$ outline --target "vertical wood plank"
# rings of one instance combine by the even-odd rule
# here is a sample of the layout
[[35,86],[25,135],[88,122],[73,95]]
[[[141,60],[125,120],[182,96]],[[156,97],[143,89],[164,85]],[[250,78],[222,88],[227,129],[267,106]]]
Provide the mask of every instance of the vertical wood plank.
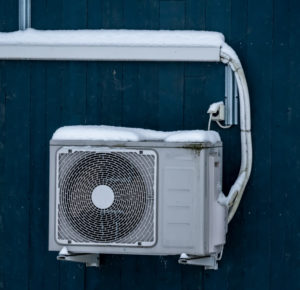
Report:
[[122,269],[121,267],[122,263],[122,259],[120,255],[100,255],[100,264],[101,262],[100,268],[96,269],[91,268],[87,268],[85,285],[85,289],[109,289],[116,290],[121,289],[121,275]]
[[59,287],[59,265],[56,259],[57,253],[50,253],[48,250],[48,230],[47,226],[48,222],[48,173],[48,153],[49,143],[47,137],[46,127],[47,105],[47,95],[46,91],[47,83],[47,75],[45,63],[41,62],[32,62],[31,65],[30,93],[31,97],[30,106],[30,194],[29,199],[30,207],[29,245],[30,266],[29,267],[29,289],[51,289]]
[[88,18],[87,9],[88,9],[87,4],[87,0],[78,0],[74,1],[68,0],[63,0],[62,3],[62,11],[63,25],[63,29],[86,29],[87,23],[87,16]]
[[113,125],[117,126],[122,124],[122,104],[123,100],[122,87],[123,76],[122,69],[122,63],[110,62],[106,62],[101,64],[101,80],[102,94],[100,116],[100,123],[108,125]]
[[[5,62],[1,60],[0,65],[0,203],[1,205],[4,201],[4,195],[3,193],[5,189],[5,176],[4,172],[5,166],[4,167],[5,159],[5,127],[6,111],[5,92],[4,77],[3,70],[4,72]],[[5,243],[5,240],[3,239],[4,233],[3,219],[2,212],[2,208],[0,207],[1,211],[0,212],[0,235],[1,245]],[[0,289],[4,289],[4,264],[3,266],[1,262],[0,265]],[[3,254],[2,252],[1,252],[0,251],[1,258]]]
[[160,64],[159,71],[159,130],[179,130],[183,128],[183,106],[184,84],[184,63],[164,63]]
[[124,5],[122,0],[117,0],[113,1],[107,0],[103,0],[105,1],[102,1],[102,24],[101,28],[112,29],[121,29],[123,26]]
[[[45,0],[31,0],[31,26],[35,28],[36,29],[47,29],[47,21],[49,16],[47,12],[47,1]],[[43,17],[40,16],[43,15]]]
[[4,93],[5,111],[5,126],[8,130],[5,131],[4,152],[4,164],[3,181],[1,184],[0,213],[0,262],[0,287],[3,289],[26,289],[28,286],[28,270],[30,265],[29,261],[28,244],[29,214],[29,206],[28,202],[29,194],[29,148],[30,144],[29,137],[29,128],[30,124],[29,115],[30,93],[30,64],[27,62],[9,62],[2,66],[3,71],[1,72],[2,80],[1,87]]
[[[287,268],[285,272],[285,276],[288,281],[290,287],[300,288],[299,276],[300,270],[300,256],[294,253],[299,253],[300,237],[300,216],[298,204],[297,202],[300,183],[300,178],[298,173],[300,172],[300,143],[299,136],[294,137],[295,131],[299,133],[300,115],[298,108],[300,107],[300,102],[298,96],[300,84],[299,80],[300,66],[298,54],[300,46],[299,31],[300,20],[297,12],[299,9],[299,2],[292,0],[290,3],[291,10],[290,21],[290,37],[289,41],[291,50],[289,55],[290,57],[290,82],[289,93],[291,102],[288,110],[289,136],[289,140],[286,141],[288,145],[292,145],[290,155],[291,153],[291,159],[287,165],[295,166],[295,171],[292,171],[292,174],[287,176],[285,186],[290,188],[291,195],[290,193],[286,207],[287,216],[286,221],[290,226],[286,228],[288,229],[285,248],[286,248],[285,261]],[[299,160],[295,163],[295,156],[297,159],[297,155]],[[290,180],[295,181],[290,184]]]
[[[291,99],[289,86],[290,66],[289,59],[289,55],[283,52],[289,51],[290,25],[290,21],[285,21],[290,17],[290,11],[289,2],[274,1],[274,30],[273,55],[273,79],[272,83],[273,87],[272,94],[272,111],[276,113],[276,118],[272,118],[272,162],[271,179],[272,183],[271,187],[272,191],[271,216],[272,216],[271,231],[272,238],[271,243],[272,256],[270,266],[271,270],[270,281],[270,289],[280,289],[291,286],[286,280],[287,270],[289,270],[287,263],[285,246],[289,224],[288,219],[289,213],[286,206],[289,195],[287,188],[286,189],[287,176],[277,169],[287,165],[286,169],[292,166],[291,161],[286,154],[290,154],[290,149],[286,153],[281,149],[291,141],[285,138],[280,142],[277,141],[280,136],[290,134],[291,124],[291,120],[289,114],[289,108],[291,108]],[[281,25],[284,20],[287,25]]]
[[52,1],[44,0],[31,0],[31,6],[32,8],[31,13],[32,23],[32,27],[38,29],[46,29],[51,30],[64,29],[63,21],[63,12],[62,14],[63,1],[59,0],[50,0]]
[[158,65],[151,63],[124,63],[123,78],[123,86],[124,102],[123,106],[124,122],[124,126],[150,128],[154,129],[158,127],[157,121],[158,119]]
[[[298,26],[299,24],[299,16],[297,12],[299,5],[298,1],[288,1],[284,2],[274,1],[274,27],[273,31],[274,35],[273,46],[273,81],[272,112],[276,114],[276,118],[272,118],[272,176],[271,231],[271,245],[272,253],[270,267],[271,265],[270,289],[279,289],[286,288],[297,289],[300,287],[299,276],[299,257],[297,248],[299,253],[299,239],[300,217],[299,210],[297,202],[299,189],[299,172],[300,168],[299,163],[299,137],[294,134],[299,131],[299,100],[298,96],[299,90],[299,67],[298,52],[300,47]],[[287,146],[288,150],[283,150]]]
[[62,112],[62,121],[64,125],[80,125],[85,123],[86,101],[86,62],[66,62],[64,64],[62,93],[63,97]]
[[192,30],[204,30],[205,24],[206,0],[193,1],[195,0],[185,0],[186,4],[185,13],[186,17],[185,24],[185,29]]
[[19,0],[12,0],[8,1],[0,1],[0,32],[7,32],[14,31],[18,30],[18,4]]
[[[252,126],[253,130],[253,169],[251,179],[244,197],[245,211],[244,209],[243,216],[247,225],[245,229],[243,239],[244,247],[247,252],[244,256],[245,269],[243,283],[243,289],[250,289],[257,288],[270,289],[270,283],[269,279],[270,275],[270,206],[271,184],[271,120],[273,115],[271,110],[272,78],[272,27],[273,5],[273,1],[265,1],[259,5],[261,9],[257,10],[257,4],[248,1],[248,19],[247,52],[246,72],[251,94],[251,103],[253,110]],[[263,188],[263,194],[256,189]]]
[[[6,111],[5,94],[4,75],[4,71],[5,63],[4,61],[0,61],[0,172],[3,174],[0,174],[0,184],[1,186],[4,182],[4,164],[5,156],[4,145],[5,139],[5,125]],[[0,198],[2,197],[0,194]]]
[[159,14],[160,0],[146,0],[142,1],[136,0],[128,0],[124,2],[124,28],[129,29],[159,29]]
[[123,76],[123,87],[124,91],[123,95],[124,97],[123,106],[124,126],[131,127],[136,126],[136,119],[140,125],[143,121],[143,110],[141,106],[141,102],[139,94],[139,77],[140,79],[139,70],[140,64],[132,62],[130,63],[124,63]]
[[178,258],[180,258],[176,255],[177,256],[160,256],[156,263],[157,279],[157,289],[161,290],[164,289],[181,289],[181,279],[182,281],[181,272],[181,265],[178,264]]
[[102,6],[105,1],[91,0],[87,0],[87,28],[90,29],[98,29],[102,28],[102,23],[103,19],[102,14],[103,8]]
[[[291,146],[290,159],[287,165],[289,169],[294,166],[296,169],[286,176],[286,182],[282,185],[290,188],[291,195],[290,193],[286,207],[286,223],[289,224],[286,240],[285,249],[286,247],[285,262],[286,266],[285,276],[288,281],[286,285],[290,287],[300,288],[299,274],[300,272],[300,256],[294,253],[299,253],[300,241],[300,214],[298,204],[297,202],[300,183],[300,177],[298,173],[300,172],[300,140],[298,135],[295,139],[295,132],[299,132],[300,114],[298,109],[300,106],[300,102],[298,97],[300,85],[299,79],[300,69],[300,64],[298,54],[300,47],[300,35],[299,31],[300,21],[298,13],[300,6],[298,1],[291,0],[290,5],[290,39],[289,37],[290,51],[288,54],[290,57],[289,61],[290,67],[290,82],[289,91],[290,107],[288,107],[288,111],[289,139],[286,140],[288,146]],[[292,184],[288,181],[293,180]],[[297,161],[295,163],[295,157]]]
[[[206,94],[205,87],[207,76],[210,68],[205,65],[198,65],[197,69],[199,74],[196,76],[185,76],[184,114],[184,129],[206,129],[208,121],[207,120],[207,113],[206,115],[207,106],[213,101],[211,96],[207,96],[208,99],[206,99]],[[200,70],[200,69],[202,69],[202,74]]]
[[[48,144],[55,130],[63,125],[62,121],[63,87],[63,74],[64,62],[47,62],[44,63],[46,71],[45,89],[46,101],[46,113],[45,117],[46,121],[46,132],[45,136],[47,144]],[[60,288],[60,280],[62,279],[61,262],[56,260],[57,252],[48,252],[48,258],[52,261],[48,263],[51,270],[46,270],[46,272],[51,271],[52,278],[50,281],[46,280],[46,283],[49,284],[49,288],[52,284],[56,286],[54,287]],[[46,182],[46,186],[48,195],[48,190],[49,182],[48,184],[49,168],[49,144],[46,149],[47,153],[45,158],[47,166],[46,175],[47,173]],[[48,198],[44,201],[48,202]],[[40,232],[36,232],[37,236]],[[43,271],[43,267],[41,270]],[[48,219],[48,212],[47,217]],[[47,244],[48,247],[48,241]],[[64,277],[66,279],[68,278]]]
[[92,124],[96,125],[100,123],[101,98],[102,94],[101,85],[101,62],[87,62],[86,89],[86,111],[85,124]]
[[48,62],[46,68],[46,123],[47,135],[46,137],[49,142],[52,136],[56,129],[62,126],[62,106],[63,94],[62,90],[63,86],[63,74],[64,62]]
[[205,8],[206,14],[205,12],[206,18],[206,30],[211,31],[216,31],[220,32],[224,34],[226,38],[230,37],[231,19],[231,1],[229,0],[222,1],[218,0],[208,0],[210,1],[206,1],[206,10]]
[[185,2],[183,1],[160,1],[160,29],[168,29],[173,30],[180,29],[184,29],[185,21]]

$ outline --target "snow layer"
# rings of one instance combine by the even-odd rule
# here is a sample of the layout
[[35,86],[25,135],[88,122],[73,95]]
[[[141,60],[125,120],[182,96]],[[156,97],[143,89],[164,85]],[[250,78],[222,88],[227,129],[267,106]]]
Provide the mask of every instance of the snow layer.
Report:
[[186,45],[191,46],[220,47],[224,42],[224,38],[223,34],[215,32],[186,30],[182,31],[154,30],[55,30],[44,30],[26,29],[28,30],[5,33],[6,32],[0,33],[0,44],[15,45],[21,44],[34,45],[49,45],[56,44],[70,45],[111,46],[109,45],[118,46],[184,46]]
[[180,259],[188,259],[189,257],[186,253],[182,253],[180,256]]
[[213,144],[221,140],[219,135],[217,132],[213,131],[198,130],[182,131],[165,132],[146,129],[132,128],[108,126],[103,125],[99,126],[83,126],[79,125],[77,126],[68,126],[59,128],[54,134],[52,138],[54,140],[90,140],[113,141],[154,141],[177,142],[209,142]]
[[59,255],[65,256],[70,254],[69,253],[66,247],[63,247],[59,253]]

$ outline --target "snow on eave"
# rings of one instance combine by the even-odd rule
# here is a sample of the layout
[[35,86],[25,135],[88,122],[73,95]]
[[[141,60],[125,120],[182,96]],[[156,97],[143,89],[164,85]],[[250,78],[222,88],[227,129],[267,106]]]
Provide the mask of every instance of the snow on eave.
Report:
[[132,128],[108,126],[100,125],[102,126],[83,126],[79,125],[77,126],[67,126],[57,129],[53,135],[52,140],[87,140],[110,141],[124,141],[122,142],[132,141],[136,142],[141,141],[153,141],[176,142],[208,142],[214,144],[221,141],[219,134],[215,131],[195,130],[165,132],[146,129]]
[[23,31],[9,32],[4,32],[0,33],[0,45],[70,45],[111,46],[176,46],[180,47],[184,46],[197,47],[221,47],[224,42],[224,38],[223,34],[217,32],[186,30],[101,30],[42,30],[28,29]]

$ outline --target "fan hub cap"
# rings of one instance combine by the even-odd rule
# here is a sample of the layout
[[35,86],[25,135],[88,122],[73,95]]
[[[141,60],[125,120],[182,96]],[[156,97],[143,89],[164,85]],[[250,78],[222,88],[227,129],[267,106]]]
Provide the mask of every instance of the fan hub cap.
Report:
[[92,201],[94,205],[98,208],[102,209],[106,209],[110,207],[113,204],[114,200],[114,193],[112,189],[109,186],[105,185],[100,185],[96,187],[95,187],[92,193]]

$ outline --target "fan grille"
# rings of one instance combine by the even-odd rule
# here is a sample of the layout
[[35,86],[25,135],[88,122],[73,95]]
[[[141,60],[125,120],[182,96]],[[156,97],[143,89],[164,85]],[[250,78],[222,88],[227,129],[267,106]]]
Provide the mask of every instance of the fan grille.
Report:
[[[155,202],[156,156],[154,152],[149,150],[135,150],[125,149],[105,151],[99,149],[77,148],[65,148],[59,149],[57,161],[58,165],[57,214],[57,238],[60,243],[94,244],[111,244],[134,245],[152,245],[155,241]],[[99,208],[93,203],[92,196],[93,190],[100,185],[108,186],[114,192],[114,201],[110,207],[103,209]]]

